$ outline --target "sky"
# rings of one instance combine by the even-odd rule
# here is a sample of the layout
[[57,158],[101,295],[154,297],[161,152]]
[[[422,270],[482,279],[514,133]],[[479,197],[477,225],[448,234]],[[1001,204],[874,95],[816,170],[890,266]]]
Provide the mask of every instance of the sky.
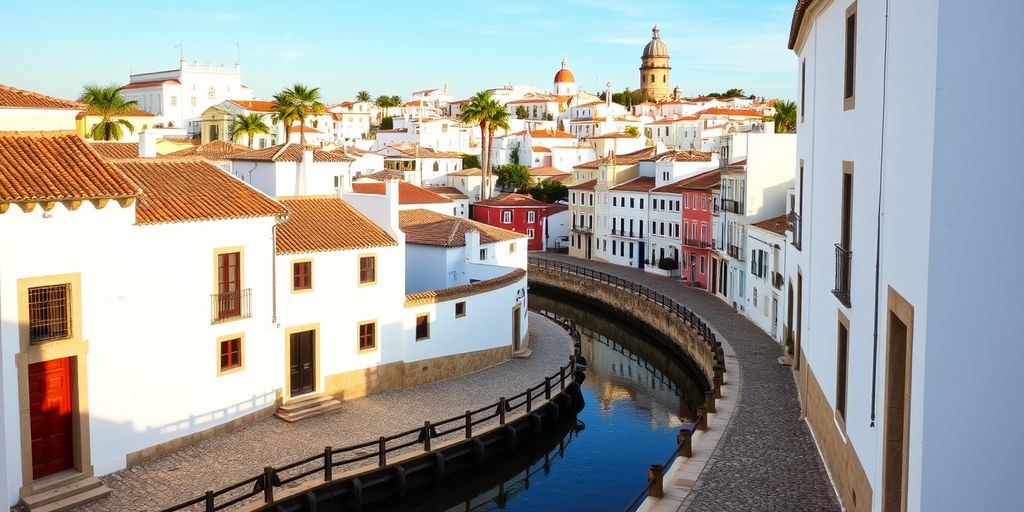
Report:
[[565,56],[580,88],[600,93],[610,81],[614,91],[639,88],[640,56],[656,22],[671,53],[671,81],[687,96],[738,88],[758,96],[794,99],[797,71],[795,54],[786,48],[794,0],[589,0],[455,1],[267,2],[253,0],[245,2],[119,2],[47,1],[19,2],[6,6],[0,38],[0,83],[66,98],[78,97],[84,83],[125,84],[131,71],[144,72],[177,68],[180,39],[185,59],[229,65],[240,59],[243,82],[253,88],[256,98],[267,98],[296,82],[319,88],[328,102],[350,99],[360,90],[409,98],[412,91],[446,85],[458,100],[479,90],[513,84],[533,84],[547,91]]

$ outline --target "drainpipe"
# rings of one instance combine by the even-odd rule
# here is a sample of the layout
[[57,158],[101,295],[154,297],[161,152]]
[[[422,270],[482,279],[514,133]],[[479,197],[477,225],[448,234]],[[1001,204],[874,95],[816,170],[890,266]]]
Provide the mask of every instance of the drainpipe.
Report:
[[885,131],[886,83],[888,54],[889,14],[889,0],[886,0],[885,9],[883,57],[882,95],[881,114],[880,145],[879,182],[876,222],[876,250],[875,259],[873,344],[872,363],[872,381],[870,427],[875,428],[877,389],[878,342],[879,330],[880,276],[880,252],[882,223],[883,177],[885,141],[884,136]]
[[281,224],[288,221],[291,213],[285,213],[284,215],[276,216],[274,224],[271,230],[271,243],[272,249],[271,253],[272,271],[272,317],[271,322],[276,326],[278,320],[277,313],[277,301],[276,258],[276,237],[277,227]]

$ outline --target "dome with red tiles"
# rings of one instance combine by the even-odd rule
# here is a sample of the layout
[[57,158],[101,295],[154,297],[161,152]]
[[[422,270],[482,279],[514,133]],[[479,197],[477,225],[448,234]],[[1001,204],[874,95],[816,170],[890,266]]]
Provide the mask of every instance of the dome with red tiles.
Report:
[[572,73],[567,67],[567,59],[563,57],[562,67],[556,74],[553,81],[555,83],[574,83],[575,81],[574,75]]

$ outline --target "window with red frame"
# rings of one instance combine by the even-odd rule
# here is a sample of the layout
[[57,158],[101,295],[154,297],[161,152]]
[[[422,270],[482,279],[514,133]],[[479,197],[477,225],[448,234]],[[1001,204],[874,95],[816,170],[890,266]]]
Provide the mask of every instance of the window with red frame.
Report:
[[312,263],[309,260],[304,262],[297,262],[293,263],[293,290],[308,290],[312,288],[311,273],[311,267]]
[[220,371],[224,371],[241,367],[242,363],[241,356],[241,338],[234,338],[220,341]]

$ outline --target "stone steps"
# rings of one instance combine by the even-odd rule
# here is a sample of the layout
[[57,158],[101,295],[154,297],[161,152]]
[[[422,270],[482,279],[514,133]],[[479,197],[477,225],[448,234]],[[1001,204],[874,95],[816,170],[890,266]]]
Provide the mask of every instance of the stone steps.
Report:
[[39,491],[32,495],[23,497],[21,501],[29,512],[61,512],[71,510],[87,503],[107,497],[111,491],[98,478],[79,475],[61,481],[59,485]]
[[319,394],[313,394],[294,400],[288,402],[280,406],[275,414],[279,418],[287,422],[294,422],[311,417],[317,416],[340,408],[342,404],[329,395]]

